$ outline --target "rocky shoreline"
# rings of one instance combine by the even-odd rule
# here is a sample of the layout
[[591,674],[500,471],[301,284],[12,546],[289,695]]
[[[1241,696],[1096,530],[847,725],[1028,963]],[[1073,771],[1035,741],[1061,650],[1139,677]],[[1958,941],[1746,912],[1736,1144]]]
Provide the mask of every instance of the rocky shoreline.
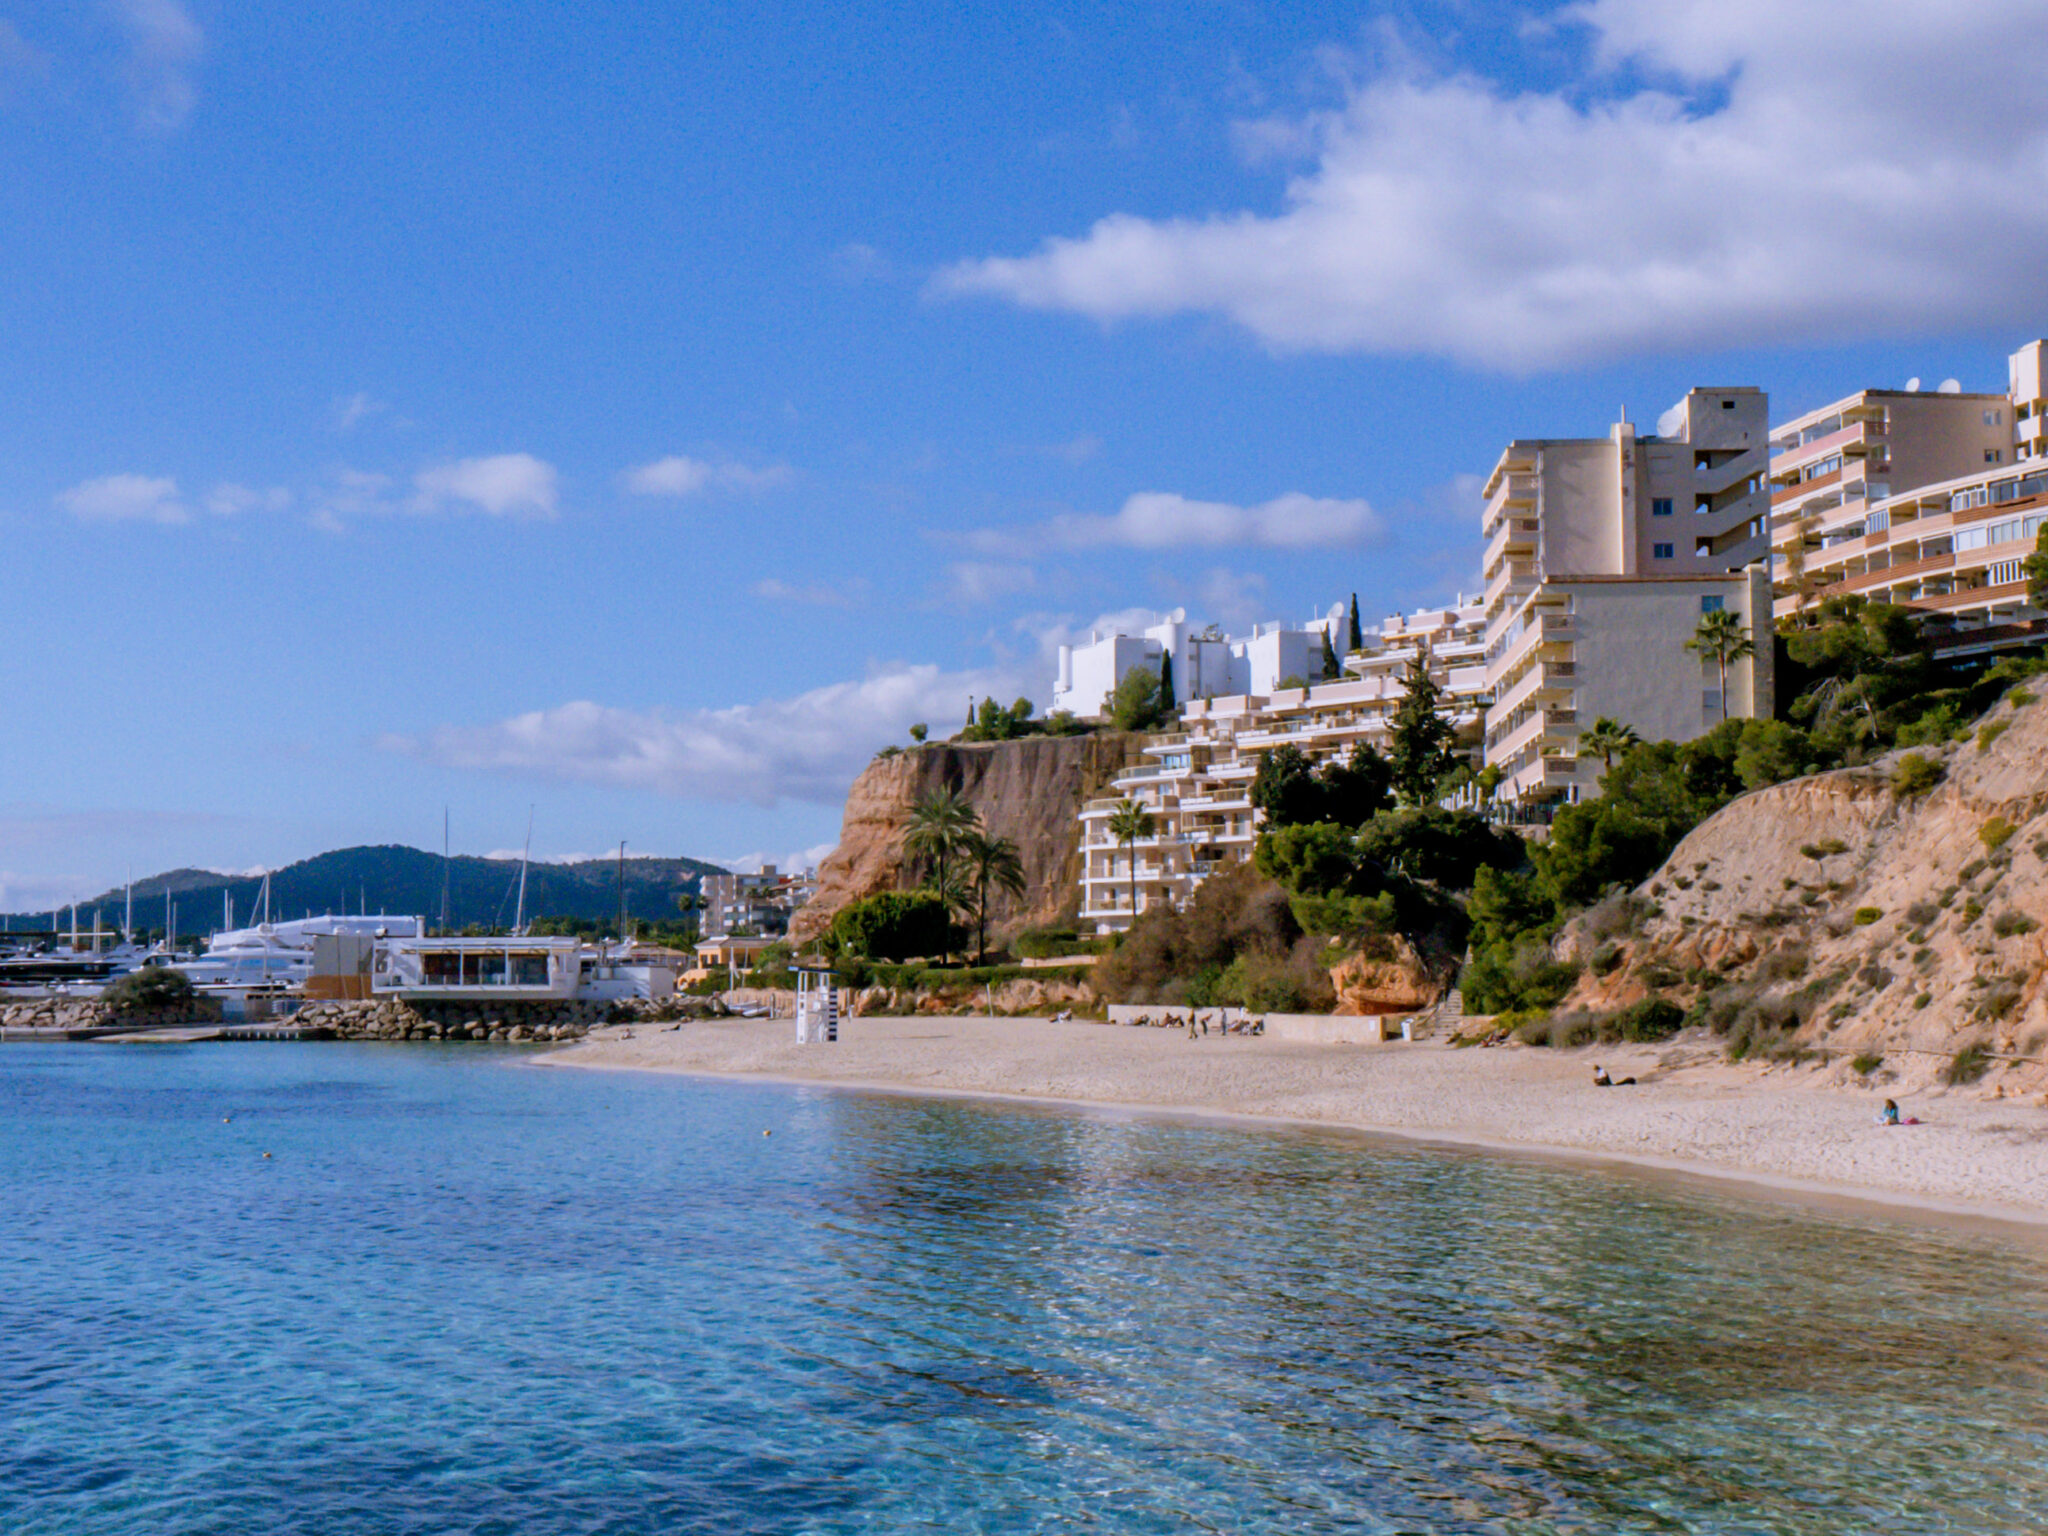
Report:
[[[721,999],[689,996],[661,1000],[543,1003],[511,1002],[489,1006],[470,1003],[410,1004],[398,1001],[314,1001],[272,1019],[248,1021],[253,1029],[294,1029],[314,1038],[401,1041],[476,1041],[554,1043],[576,1040],[603,1025],[725,1017],[730,1011]],[[48,1038],[223,1024],[218,1006],[203,999],[181,1009],[121,1012],[96,998],[47,998],[0,1005],[0,1027]]]

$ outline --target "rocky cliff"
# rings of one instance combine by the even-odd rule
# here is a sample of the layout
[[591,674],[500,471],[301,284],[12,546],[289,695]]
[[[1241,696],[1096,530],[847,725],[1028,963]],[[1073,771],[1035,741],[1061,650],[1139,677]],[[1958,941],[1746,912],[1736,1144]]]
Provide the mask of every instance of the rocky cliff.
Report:
[[903,836],[916,800],[937,789],[953,787],[975,807],[989,833],[1014,839],[1024,866],[1028,886],[1021,900],[999,895],[991,904],[993,932],[1049,923],[1076,908],[1080,867],[1078,814],[1085,800],[1106,793],[1109,780],[1139,759],[1143,736],[1111,733],[1063,737],[1030,737],[1002,743],[936,743],[874,760],[849,791],[838,848],[820,865],[820,892],[797,915],[792,932],[801,941],[817,935],[843,906],[870,894],[897,887],[904,874]]
[[1630,902],[1608,902],[1573,923],[1559,938],[1563,957],[1588,963],[1585,977],[1565,1008],[1607,1008],[1656,992],[1679,1002],[1734,1041],[1751,1032],[1772,1049],[1801,1048],[1823,1052],[1830,1074],[1921,1089],[1946,1075],[1960,1053],[1975,1048],[1962,1076],[1982,1064],[1981,1091],[1998,1095],[2048,1088],[2048,996],[2043,996],[2048,950],[2048,705],[2017,689],[1966,742],[1916,750],[1941,766],[1941,782],[1919,794],[1895,779],[1904,752],[1865,767],[1812,776],[1745,795],[1697,827]]

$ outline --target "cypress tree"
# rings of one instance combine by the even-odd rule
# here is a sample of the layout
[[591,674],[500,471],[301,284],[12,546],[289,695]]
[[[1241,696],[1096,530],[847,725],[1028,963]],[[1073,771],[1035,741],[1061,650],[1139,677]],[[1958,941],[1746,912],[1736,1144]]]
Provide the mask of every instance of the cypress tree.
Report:
[[1351,594],[1349,618],[1349,651],[1357,652],[1363,649],[1363,640],[1361,619],[1357,593]]
[[1166,650],[1162,655],[1159,685],[1160,706],[1163,711],[1170,712],[1175,709],[1177,704],[1173,674],[1172,653]]
[[1327,678],[1333,678],[1339,675],[1340,667],[1331,639],[1329,627],[1326,625],[1322,633],[1322,661],[1323,675]]

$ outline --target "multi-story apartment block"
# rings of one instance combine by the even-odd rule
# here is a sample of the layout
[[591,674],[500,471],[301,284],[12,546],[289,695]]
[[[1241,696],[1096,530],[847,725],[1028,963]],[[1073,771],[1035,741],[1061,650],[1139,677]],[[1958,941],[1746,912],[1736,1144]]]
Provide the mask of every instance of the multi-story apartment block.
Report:
[[750,937],[782,936],[788,932],[791,916],[817,892],[816,872],[779,872],[774,865],[766,865],[759,871],[704,875],[700,887],[701,902],[700,937],[706,941],[737,936]]
[[1867,390],[1790,421],[1773,432],[1773,583],[1777,616],[1794,617],[1826,596],[1855,594],[1913,609],[1949,653],[2040,641],[2042,615],[2027,604],[2020,562],[2032,548],[2048,483],[2048,442],[2043,439],[2045,342],[2031,342],[2009,361],[2009,394]]
[[[1504,451],[1484,487],[1485,761],[1503,774],[1498,794],[1516,805],[1580,799],[1597,788],[1600,764],[1577,756],[1578,731],[1604,715],[1631,726],[1648,739],[1690,740],[1731,715],[1769,714],[1772,702],[1769,582],[1760,563],[1768,552],[1768,401],[1760,389],[1694,389],[1659,420],[1656,434],[1643,437],[1624,419],[1603,439],[1517,440]],[[1717,665],[1685,649],[1703,614],[1720,609],[1741,615],[1758,654],[1731,666],[1724,695]]]
[[[1156,740],[1145,749],[1148,763],[1117,776],[1108,795],[1089,802],[1081,812],[1083,860],[1081,918],[1102,933],[1127,928],[1133,919],[1133,885],[1138,913],[1164,902],[1180,907],[1207,876],[1249,859],[1260,820],[1248,796],[1260,757],[1276,747],[1292,744],[1317,763],[1345,756],[1361,741],[1384,750],[1408,670],[1419,658],[1444,694],[1444,705],[1468,744],[1477,744],[1485,673],[1482,602],[1474,596],[1447,607],[1388,618],[1345,663],[1345,678],[1308,687],[1192,700],[1183,708],[1183,732]],[[1109,817],[1125,799],[1136,800],[1153,814],[1153,834],[1126,846],[1108,833]]]

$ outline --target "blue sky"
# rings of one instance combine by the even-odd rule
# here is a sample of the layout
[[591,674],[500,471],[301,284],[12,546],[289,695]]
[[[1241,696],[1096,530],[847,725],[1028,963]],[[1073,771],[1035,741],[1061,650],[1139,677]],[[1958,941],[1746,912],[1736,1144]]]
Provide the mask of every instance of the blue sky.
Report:
[[[2004,353],[2048,326],[2048,3],[1763,6],[1759,0],[1597,0],[1585,6],[952,5],[251,5],[231,0],[0,1],[0,640],[12,664],[0,767],[0,908],[45,903],[174,863],[256,868],[352,841],[435,842],[444,803],[465,852],[514,847],[534,806],[536,851],[785,856],[832,842],[850,776],[914,718],[950,728],[974,693],[1049,694],[1048,647],[1106,614],[1177,606],[1230,623],[1307,614],[1356,590],[1368,613],[1445,597],[1472,577],[1471,483],[1512,435],[1601,433],[1619,407],[1646,422],[1694,382],[1759,382],[1782,414],[1909,374],[2002,389]],[[1320,501],[1313,540],[1259,509],[1288,496]]]

